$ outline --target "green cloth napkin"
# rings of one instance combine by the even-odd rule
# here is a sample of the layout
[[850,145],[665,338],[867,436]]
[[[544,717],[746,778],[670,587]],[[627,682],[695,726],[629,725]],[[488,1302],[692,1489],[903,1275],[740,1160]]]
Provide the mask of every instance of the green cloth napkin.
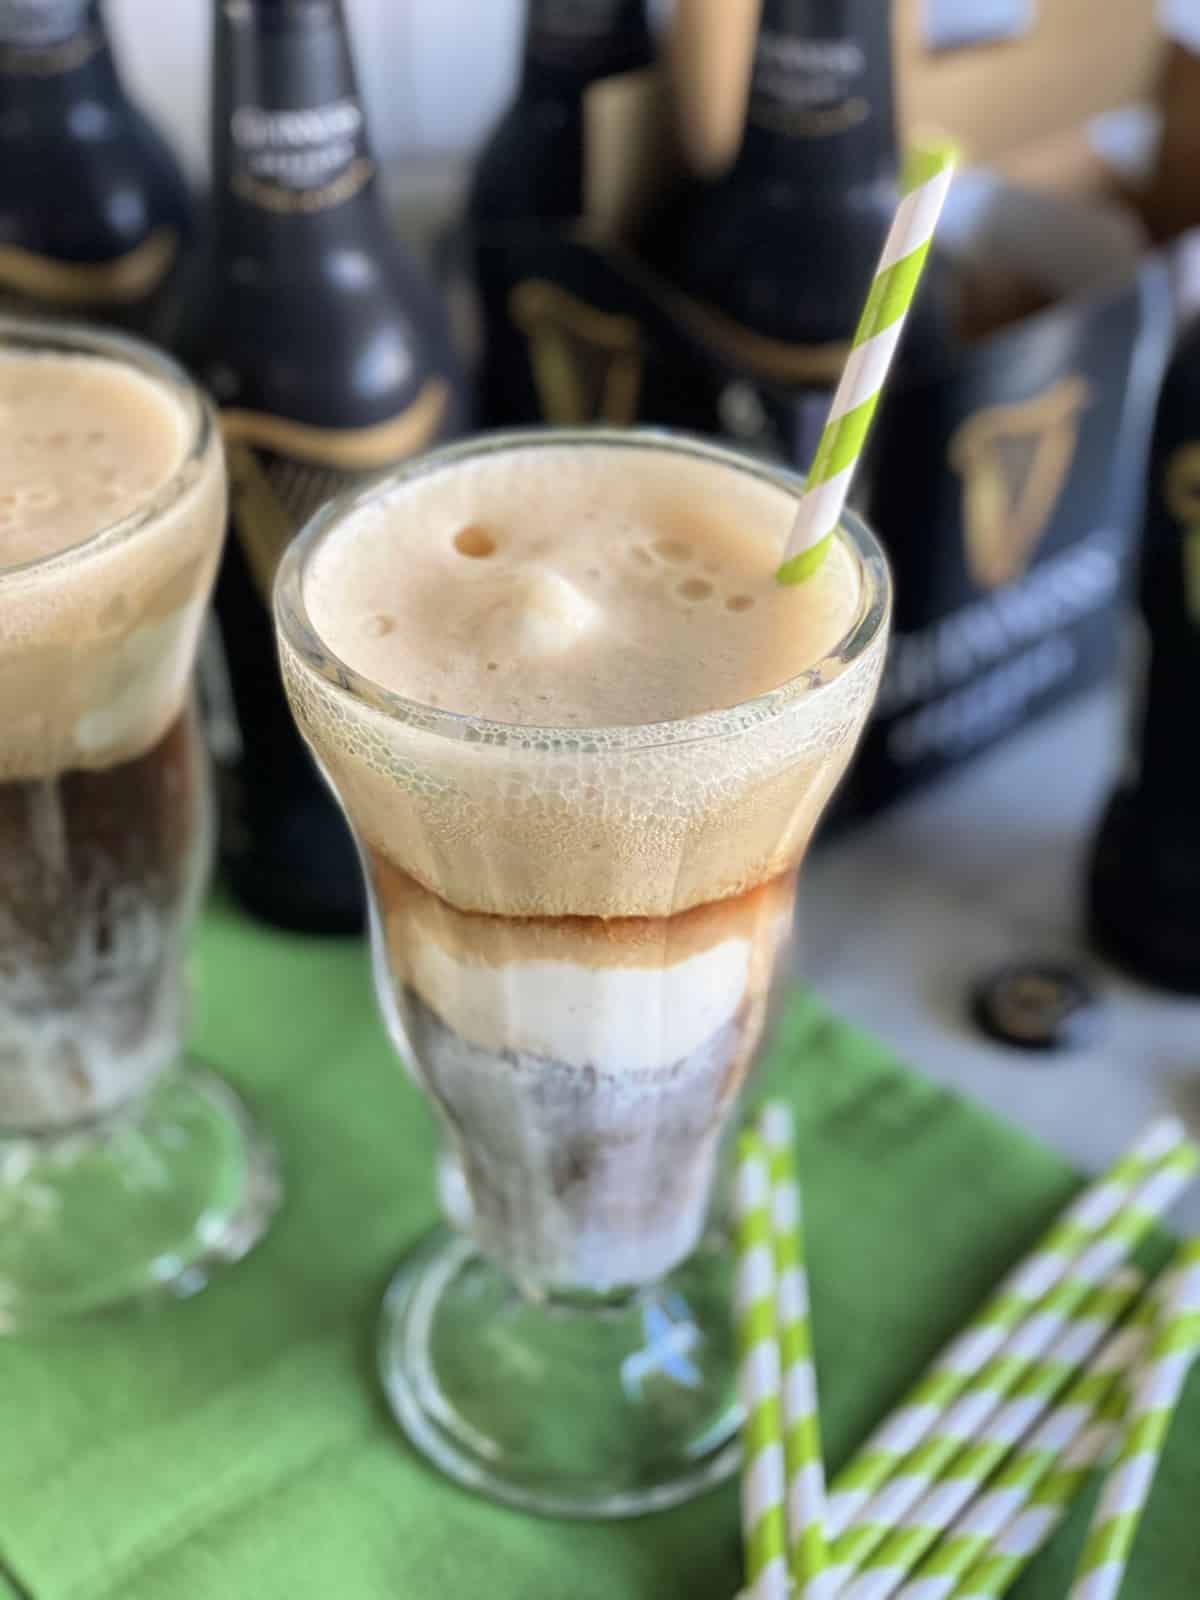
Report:
[[[287,1205],[259,1251],[195,1299],[30,1339],[0,1341],[0,1596],[5,1600],[538,1600],[729,1600],[741,1579],[737,1495],[732,1485],[680,1510],[625,1524],[564,1524],[532,1519],[490,1505],[451,1486],[411,1453],[383,1406],[374,1376],[373,1341],[379,1295],[398,1258],[434,1220],[431,1116],[383,1040],[361,947],[266,935],[217,904],[202,925],[196,946],[196,1050],[246,1090],[283,1147]],[[1077,1186],[1063,1162],[1015,1130],[901,1067],[883,1047],[799,996],[787,1013],[773,1058],[773,1086],[794,1101],[802,1144],[824,1429],[831,1463],[841,1462]],[[1200,1542],[1194,1525],[1200,1472],[1200,1382],[1177,1425],[1130,1576],[1129,1599],[1192,1600],[1200,1593]],[[1024,1600],[1062,1600],[1083,1529],[1079,1515],[1016,1592]]]

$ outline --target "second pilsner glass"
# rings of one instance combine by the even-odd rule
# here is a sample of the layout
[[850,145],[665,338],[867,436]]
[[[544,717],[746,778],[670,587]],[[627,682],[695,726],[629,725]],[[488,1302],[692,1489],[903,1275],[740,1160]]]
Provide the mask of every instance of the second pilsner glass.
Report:
[[209,874],[212,840],[210,773],[190,694],[197,639],[220,551],[225,515],[225,468],[213,413],[176,366],[140,342],[70,325],[0,320],[0,974],[0,1332],[96,1311],[152,1290],[194,1291],[213,1264],[238,1258],[261,1236],[279,1196],[272,1154],[225,1083],[181,1065],[186,1018],[185,947]]

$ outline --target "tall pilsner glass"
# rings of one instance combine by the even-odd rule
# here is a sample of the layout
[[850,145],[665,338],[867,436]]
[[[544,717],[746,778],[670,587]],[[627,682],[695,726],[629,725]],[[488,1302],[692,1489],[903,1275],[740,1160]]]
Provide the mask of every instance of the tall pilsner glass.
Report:
[[225,466],[211,410],[175,364],[137,341],[71,326],[0,320],[0,1332],[98,1310],[152,1289],[192,1292],[214,1265],[243,1255],[265,1227],[277,1197],[273,1161],[232,1091],[210,1074],[181,1067],[185,1012],[184,947],[209,872],[212,835],[209,772],[189,692],[198,636],[219,555],[225,516]]
[[[418,1447],[457,1479],[510,1503],[567,1515],[626,1515],[688,1498],[734,1469],[737,1420],[726,1258],[703,1236],[718,1147],[763,1039],[771,986],[789,941],[797,866],[858,737],[878,683],[889,613],[889,575],[875,539],[849,516],[810,603],[842,610],[818,657],[753,697],[669,720],[545,726],[484,717],[454,689],[467,663],[493,706],[511,693],[550,704],[560,670],[600,697],[625,674],[639,703],[656,691],[631,668],[618,641],[632,632],[662,654],[659,632],[732,642],[732,667],[761,644],[760,624],[786,604],[770,574],[795,506],[797,482],[760,464],[679,436],[587,430],[493,436],[432,455],[321,511],[286,554],[275,589],[283,673],[295,716],[354,827],[369,879],[377,992],[393,1041],[435,1106],[466,1182],[465,1234],[440,1233],[403,1267],[386,1297],[381,1350],[383,1381],[398,1417]],[[757,537],[755,587],[724,588],[722,552],[744,534]],[[389,683],[382,664],[396,648],[412,670]],[[407,694],[407,683],[439,683],[441,662],[446,693]]]

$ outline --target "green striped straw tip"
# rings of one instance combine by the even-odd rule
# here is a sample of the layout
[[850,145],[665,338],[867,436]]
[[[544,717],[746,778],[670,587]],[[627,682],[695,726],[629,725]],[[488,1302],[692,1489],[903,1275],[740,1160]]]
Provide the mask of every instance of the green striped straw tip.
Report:
[[900,200],[852,345],[850,355],[836,390],[776,577],[783,584],[796,584],[812,576],[822,562],[839,523],[883,385],[892,363],[907,314],[913,302],[953,174],[953,157],[944,151],[931,158],[927,175]]
[[1200,1349],[1200,1239],[1181,1246],[1164,1286],[1148,1352],[1134,1379],[1129,1411],[1115,1463],[1103,1487],[1068,1600],[1114,1600],[1122,1584],[1178,1403]]
[[775,1272],[771,1225],[770,1184],[766,1147],[755,1134],[747,1132],[739,1136],[733,1200],[736,1255],[734,1322],[738,1357],[738,1387],[745,1415],[743,1426],[742,1514],[748,1590],[754,1600],[786,1600],[788,1592],[780,1358],[775,1305]]
[[[767,1151],[769,1161],[775,1163],[774,1170],[791,1172],[794,1162],[795,1126],[793,1114],[789,1105],[780,1099],[766,1101],[760,1109],[757,1121],[757,1131]],[[780,1166],[781,1160],[786,1163],[786,1167]]]
[[1182,1165],[1187,1165],[1192,1148],[1184,1124],[1177,1117],[1163,1117],[1150,1124],[1104,1176],[1085,1190],[1068,1209],[1062,1220],[1068,1228],[1077,1227],[1092,1233],[1103,1226],[1128,1203],[1130,1188],[1179,1153]]
[[903,192],[911,192],[934,177],[948,165],[956,167],[961,163],[961,147],[950,138],[933,139],[923,139],[910,145],[905,153],[901,170],[900,185]]

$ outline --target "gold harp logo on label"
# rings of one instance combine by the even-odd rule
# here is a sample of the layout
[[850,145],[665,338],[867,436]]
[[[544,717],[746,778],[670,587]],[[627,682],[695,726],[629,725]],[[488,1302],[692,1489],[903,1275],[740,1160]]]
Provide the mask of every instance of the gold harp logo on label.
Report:
[[949,463],[963,481],[963,519],[966,565],[973,583],[992,591],[1021,577],[1033,560],[1066,483],[1076,453],[1083,415],[1091,401],[1091,386],[1084,378],[1072,374],[1025,401],[994,405],[972,414],[952,435],[949,446]]
[[528,280],[516,286],[510,297],[510,315],[527,340],[532,371],[544,420],[555,425],[602,423],[626,427],[636,421],[643,373],[644,355],[638,323],[630,317],[598,311],[559,286],[544,280]]

